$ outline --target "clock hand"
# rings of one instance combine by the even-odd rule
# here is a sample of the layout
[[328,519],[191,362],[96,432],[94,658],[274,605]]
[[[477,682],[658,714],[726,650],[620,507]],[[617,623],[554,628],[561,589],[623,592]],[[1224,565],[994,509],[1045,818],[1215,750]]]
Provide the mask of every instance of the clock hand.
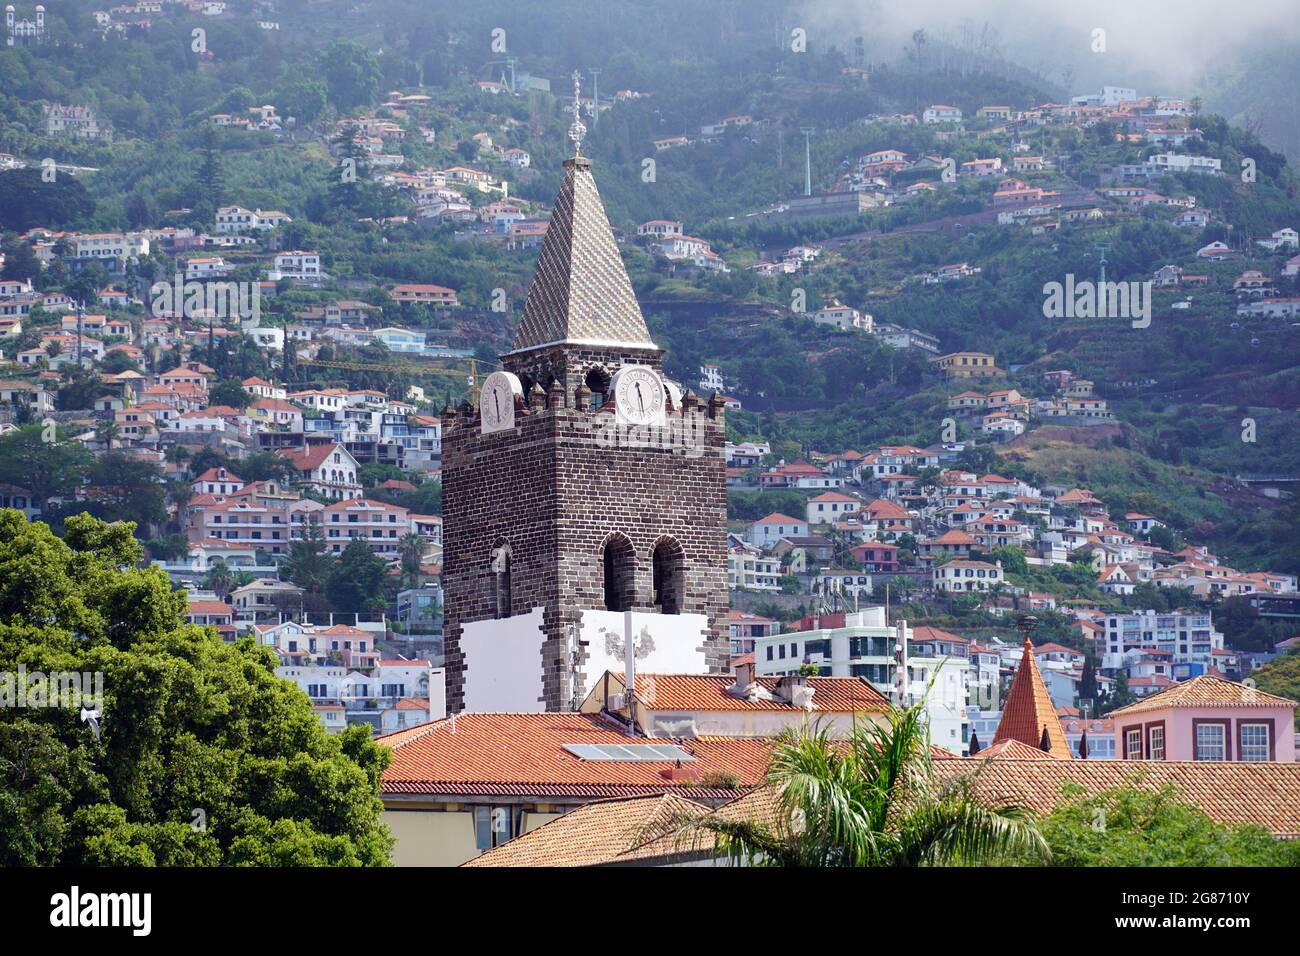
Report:
[[499,403],[498,392],[495,388],[492,393],[493,394],[494,406],[498,420],[501,418],[501,413]]
[[636,388],[638,399],[639,409],[643,414],[645,410],[640,383],[634,383]]

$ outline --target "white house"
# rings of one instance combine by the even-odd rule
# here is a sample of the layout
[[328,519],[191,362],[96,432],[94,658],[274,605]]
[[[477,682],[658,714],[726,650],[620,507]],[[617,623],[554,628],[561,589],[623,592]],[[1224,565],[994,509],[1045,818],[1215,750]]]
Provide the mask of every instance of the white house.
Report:
[[962,111],[956,107],[948,105],[936,104],[928,107],[923,113],[923,123],[930,124],[956,123],[962,121]]
[[1300,234],[1294,229],[1288,227],[1274,231],[1270,237],[1255,239],[1256,244],[1273,251],[1283,248],[1295,249],[1300,246]]
[[855,329],[871,333],[873,320],[871,315],[836,302],[815,312],[813,318],[815,323],[845,330]]
[[766,550],[783,538],[808,536],[809,532],[808,522],[779,513],[773,513],[751,525],[749,532],[749,542],[755,546]]
[[933,584],[936,590],[951,592],[986,592],[1004,581],[1000,560],[992,564],[980,561],[967,559],[954,559],[941,566],[934,568],[932,572]]
[[267,277],[272,280],[289,279],[312,281],[328,278],[322,270],[319,252],[295,250],[276,254],[274,262],[274,268],[267,273]]

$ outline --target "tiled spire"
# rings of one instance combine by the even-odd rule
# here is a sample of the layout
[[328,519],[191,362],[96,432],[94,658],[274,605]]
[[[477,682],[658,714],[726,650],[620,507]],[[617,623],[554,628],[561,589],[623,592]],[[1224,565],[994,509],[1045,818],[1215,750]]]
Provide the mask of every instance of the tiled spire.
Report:
[[554,344],[655,349],[614,239],[587,158],[577,155],[564,162],[565,174],[554,207],[514,343],[515,353]]
[[1025,634],[1022,658],[1010,688],[993,744],[1012,738],[1035,748],[1040,747],[1045,734],[1049,746],[1045,749],[1051,756],[1072,760],[1072,754],[1044,681],[1038,669],[1032,643],[1028,635],[1034,621],[1031,617],[1023,627]]

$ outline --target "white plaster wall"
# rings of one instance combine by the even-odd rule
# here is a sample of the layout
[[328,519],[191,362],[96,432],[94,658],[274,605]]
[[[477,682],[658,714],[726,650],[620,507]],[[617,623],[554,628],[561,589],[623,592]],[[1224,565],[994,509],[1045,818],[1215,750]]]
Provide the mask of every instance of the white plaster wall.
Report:
[[[668,615],[633,611],[633,633],[637,649],[636,666],[638,672],[669,674],[703,674],[708,672],[704,648],[708,627],[708,616],[700,614]],[[621,674],[625,671],[624,644],[624,612],[583,609],[578,639],[587,642],[585,662],[582,667],[585,681],[577,696],[582,699],[606,670]]]
[[542,678],[543,608],[535,606],[529,613],[508,618],[462,623],[460,645],[465,661],[465,710],[469,712],[540,712],[544,710]]

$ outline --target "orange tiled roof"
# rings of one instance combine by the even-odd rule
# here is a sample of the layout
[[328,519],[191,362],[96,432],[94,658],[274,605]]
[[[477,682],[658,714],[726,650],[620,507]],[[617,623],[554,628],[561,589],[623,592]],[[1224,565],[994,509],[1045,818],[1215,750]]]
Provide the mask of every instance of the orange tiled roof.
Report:
[[[1010,801],[1044,815],[1062,801],[1065,784],[1076,784],[1089,795],[1126,786],[1152,792],[1172,783],[1181,798],[1198,806],[1215,822],[1228,825],[1259,824],[1278,836],[1300,836],[1300,764],[1174,761],[1141,763],[1111,760],[1055,760],[1040,751],[1034,756],[1011,756],[1020,743],[1010,740],[998,760],[935,759],[932,771],[941,782],[966,777],[977,795],[989,801]],[[595,802],[577,809],[463,865],[468,866],[534,866],[623,864],[713,854],[713,838],[707,832],[683,838],[679,824],[683,817],[702,814],[702,809],[684,800],[673,801],[666,795],[629,800]],[[782,806],[774,787],[764,785],[711,812],[714,818],[754,821],[780,833]]]
[[1006,759],[986,761],[954,760],[933,762],[934,771],[940,779],[949,780],[968,774],[975,793],[987,799],[1011,799],[1039,813],[1049,813],[1062,799],[1063,786],[1074,782],[1090,794],[1128,786],[1151,792],[1171,783],[1178,788],[1181,798],[1199,806],[1214,822],[1232,825],[1259,824],[1279,836],[1300,836],[1300,764],[1233,762],[1083,760]]
[[[736,776],[744,788],[757,785],[765,776],[771,740],[709,737],[688,740],[631,738],[617,725],[603,716],[574,713],[469,713],[377,738],[392,749],[393,759],[382,778],[383,793],[616,797],[660,793],[685,785],[687,778],[672,779],[673,762],[584,761],[563,748],[568,744],[626,744],[630,742],[672,744],[689,751],[696,760],[685,767],[701,777],[716,771]],[[705,799],[735,793],[693,786],[689,793]]]
[[1062,731],[1049,694],[1037,666],[1032,643],[1026,639],[1021,661],[1012,683],[993,744],[1008,739],[1015,739],[1033,747],[1039,747],[1046,727],[1051,755],[1070,760],[1071,751]]
[[1181,683],[1112,712],[1107,716],[1113,717],[1174,707],[1297,707],[1297,702],[1286,698],[1266,693],[1255,688],[1214,677],[1202,675]]
[[461,865],[471,867],[589,866],[619,861],[635,855],[648,844],[655,843],[683,816],[701,814],[703,807],[671,793],[594,802],[584,805]]
[[1040,760],[1049,761],[1063,759],[1057,755],[1041,750],[1037,745],[1032,746],[1014,738],[1007,738],[996,742],[972,756],[973,759],[982,760],[994,758],[1022,760]]
[[[755,699],[731,695],[724,691],[736,681],[732,675],[687,675],[637,674],[637,695],[647,707],[656,710],[687,711],[798,711],[803,709],[781,700]],[[891,708],[887,699],[861,677],[808,677],[806,682],[813,690],[812,706],[814,711],[849,713],[859,712],[888,713]],[[778,677],[755,677],[752,681],[771,693],[775,690]]]
[[918,626],[913,628],[913,642],[941,641],[959,644],[969,644],[970,642],[967,638],[944,631],[940,629],[928,626]]

